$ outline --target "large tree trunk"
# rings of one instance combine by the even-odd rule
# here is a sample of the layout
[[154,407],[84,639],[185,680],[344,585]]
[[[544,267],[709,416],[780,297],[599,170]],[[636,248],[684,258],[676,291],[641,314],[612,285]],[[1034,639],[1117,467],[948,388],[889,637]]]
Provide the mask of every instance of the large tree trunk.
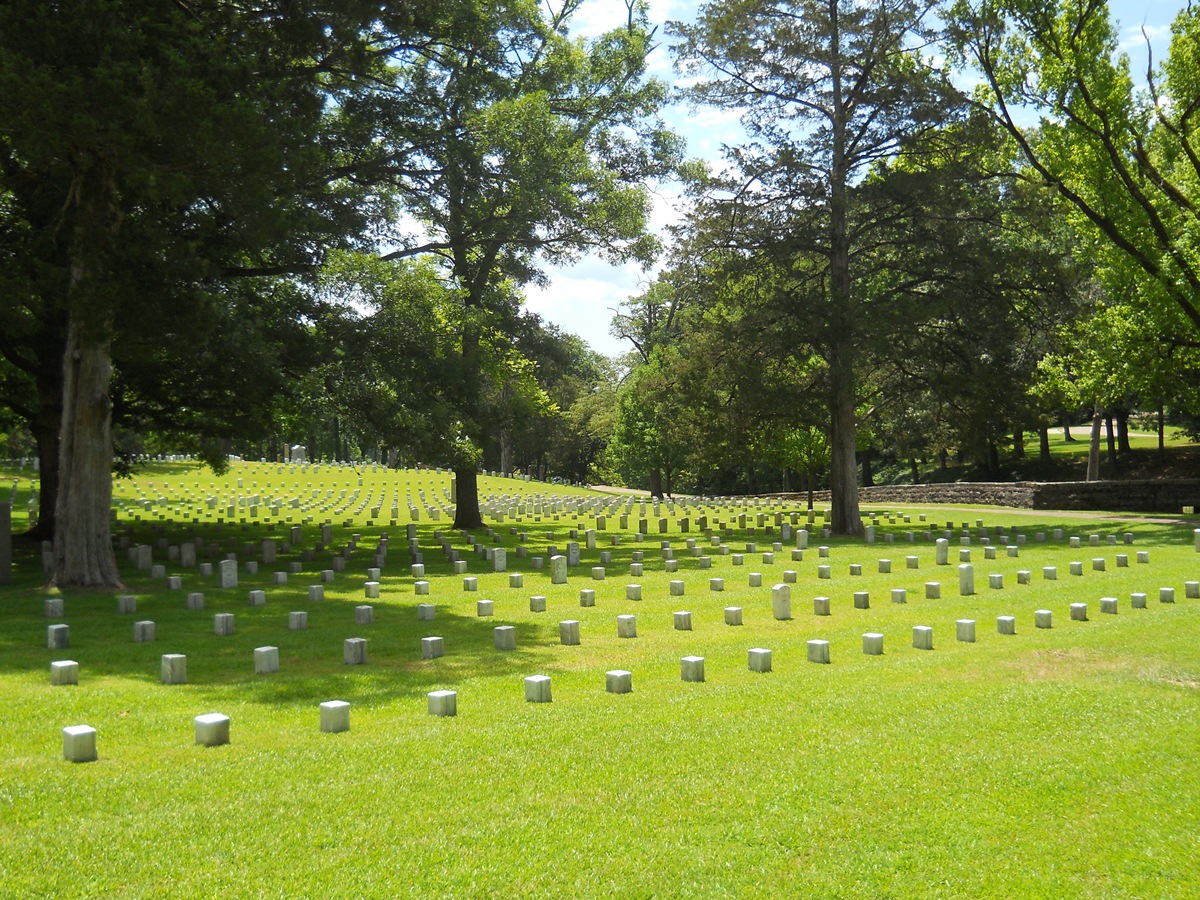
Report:
[[1115,434],[1114,431],[1113,416],[1110,414],[1105,416],[1105,425],[1109,468],[1111,474],[1115,474],[1118,470],[1119,466]]
[[663,479],[661,467],[652,467],[649,473],[649,487],[652,498],[659,499],[663,498]]
[[507,476],[511,475],[513,466],[514,440],[511,427],[506,426],[501,429],[499,434],[500,456],[500,471],[502,475]]
[[53,570],[50,583],[60,586],[122,587],[112,547],[110,527],[112,480],[111,404],[109,393],[111,375],[110,338],[98,336],[84,325],[73,308],[64,361],[64,388]]
[[1100,440],[1101,426],[1103,417],[1101,408],[1098,404],[1094,410],[1091,433],[1086,480],[1090,482],[1100,480],[1099,471],[1100,465],[1099,461],[1100,455]]
[[1021,427],[1015,427],[1013,433],[1013,455],[1014,459],[1025,459],[1025,449],[1024,432]]
[[1044,465],[1049,465],[1051,461],[1051,454],[1049,438],[1049,427],[1044,424],[1039,427],[1039,461]]
[[456,508],[453,527],[457,529],[475,529],[483,526],[478,497],[478,474],[474,464],[465,466],[456,466],[454,470],[456,485]]
[[831,495],[831,532],[840,535],[864,536],[865,532],[860,513],[855,453],[856,437],[856,383],[854,369],[854,313],[851,307],[850,246],[847,227],[848,201],[847,125],[851,114],[843,95],[839,9],[837,0],[830,0],[832,117],[832,163],[829,180],[830,247],[829,280],[831,306],[829,359],[830,371],[831,459],[830,481]]
[[[461,354],[462,376],[462,394],[458,399],[467,437],[480,449],[484,446],[484,416],[480,415],[482,384],[482,362],[479,349],[480,339],[478,326],[468,321],[463,327]],[[460,529],[470,529],[482,527],[483,523],[479,504],[477,462],[473,460],[465,462],[457,459],[454,468],[457,487],[454,527]],[[479,300],[473,297],[468,306],[479,307]]]
[[835,534],[864,536],[865,532],[861,518],[857,479],[857,466],[855,452],[856,433],[855,412],[855,394],[852,367],[848,362],[835,358],[830,371],[831,393],[830,399],[831,419],[831,460],[830,479],[831,501],[831,532]]
[[108,167],[98,164],[81,172],[75,187],[77,198],[70,250],[70,284],[68,292],[68,318],[63,365],[62,420],[59,443],[58,490],[51,585],[122,589],[113,549],[110,529],[113,457],[110,390],[113,305],[112,287],[104,281],[109,275],[108,245],[120,222],[115,188]]

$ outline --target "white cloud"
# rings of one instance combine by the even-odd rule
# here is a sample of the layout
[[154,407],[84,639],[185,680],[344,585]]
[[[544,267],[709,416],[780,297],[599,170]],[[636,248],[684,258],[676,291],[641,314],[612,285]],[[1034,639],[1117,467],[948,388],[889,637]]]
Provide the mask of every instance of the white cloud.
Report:
[[649,277],[635,265],[611,266],[596,257],[588,257],[577,264],[551,273],[551,284],[545,288],[530,287],[526,291],[526,308],[558,326],[564,331],[578,335],[595,351],[610,356],[622,355],[632,348],[608,334],[612,317],[622,303],[645,289]]
[[[627,13],[625,4],[619,0],[593,0],[584,3],[571,19],[571,33],[590,37],[601,34],[625,24]],[[649,7],[649,19],[652,26],[662,26],[669,20],[690,20],[696,18],[697,4],[691,0],[651,0]]]
[[1136,55],[1144,60],[1148,39],[1153,50],[1155,59],[1159,61],[1165,57],[1171,38],[1171,29],[1169,25],[1162,25],[1136,24],[1121,28],[1119,48],[1132,56]]

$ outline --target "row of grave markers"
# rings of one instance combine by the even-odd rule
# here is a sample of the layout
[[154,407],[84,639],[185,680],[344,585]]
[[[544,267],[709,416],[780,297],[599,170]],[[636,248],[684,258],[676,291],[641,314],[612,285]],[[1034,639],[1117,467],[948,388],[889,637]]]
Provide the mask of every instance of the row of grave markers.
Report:
[[[772,614],[776,620],[790,620],[792,616],[790,586],[783,582],[772,587]],[[180,654],[163,655],[162,679],[164,683],[183,683],[186,679],[186,657]],[[255,649],[255,672],[260,675],[278,671],[278,647],[269,647]],[[70,629],[66,624],[47,625],[47,648],[54,650],[68,649]],[[366,639],[351,638],[344,641],[344,661],[348,664],[366,663]],[[77,662],[52,663],[51,675],[53,684],[77,683]],[[515,627],[498,625],[493,631],[495,649],[515,650]],[[560,621],[560,642],[565,645],[579,645],[579,622],[575,620]],[[442,637],[427,637],[422,640],[422,659],[436,659],[445,654]],[[618,638],[637,637],[636,615],[624,614],[616,617]],[[220,636],[234,634],[234,614],[218,613],[213,617],[214,633]],[[134,623],[134,642],[146,642],[155,640],[155,622],[145,620]],[[373,606],[361,605],[355,608],[355,625],[370,625],[374,621]],[[724,611],[725,625],[738,626],[743,624],[742,607],[726,607]],[[675,630],[692,630],[691,611],[678,611],[673,614]],[[293,610],[289,615],[289,630],[300,630],[307,627],[307,612]],[[813,603],[814,616],[830,615],[830,597],[815,597]],[[46,598],[47,616],[62,616],[62,598]],[[493,600],[479,600],[477,604],[477,616],[486,618],[494,613]],[[1072,603],[1070,618],[1087,621],[1087,603]],[[433,604],[419,604],[418,620],[433,621],[436,609]],[[1117,614],[1117,598],[1105,597],[1100,600],[1101,613]],[[1200,581],[1187,581],[1184,595],[1190,599],[1200,599]],[[868,592],[854,592],[855,609],[870,609]],[[532,612],[546,612],[546,597],[536,595],[529,599]],[[1160,587],[1159,602],[1172,603],[1176,600],[1174,587]],[[579,604],[586,607],[595,605],[595,590],[582,590]],[[1001,616],[999,622],[1000,633],[1013,634],[1013,617]],[[1146,608],[1146,593],[1136,592],[1131,595],[1131,607]],[[131,612],[136,608],[134,597],[125,597],[118,612]],[[1036,615],[1039,627],[1049,627],[1049,611],[1039,610]],[[892,602],[906,603],[906,590],[892,589]],[[627,590],[627,599],[640,599],[640,591],[633,597]],[[204,608],[202,602],[195,604],[189,603],[189,608]],[[937,591],[929,591],[929,583],[926,596],[938,596]],[[973,622],[970,640],[974,640]]]
[[[63,757],[70,762],[88,762],[98,760],[96,728],[86,725],[76,725],[63,728]],[[209,713],[194,718],[196,745],[217,746],[230,743],[230,718],[222,713]],[[334,734],[350,730],[350,703],[336,700],[320,703],[320,731]],[[428,714],[443,717],[457,716],[457,690],[442,689],[427,693]],[[541,674],[524,677],[524,694],[526,702],[552,703],[551,676]],[[179,684],[186,683],[186,657],[177,653],[162,655],[162,683]],[[65,660],[51,662],[51,682],[56,685],[78,685],[78,662]],[[695,683],[705,682],[705,657],[689,654],[681,658],[681,681]],[[627,670],[610,670],[605,673],[605,686],[608,693],[623,694],[632,693],[632,673]],[[267,646],[254,650],[256,674],[278,672],[278,647]],[[806,642],[807,663],[831,664],[830,641],[812,638]],[[747,653],[749,671],[765,674],[773,670],[771,649],[751,648]],[[343,652],[346,664],[366,664],[367,658],[365,638],[346,639]],[[912,647],[918,650],[933,651],[933,627],[915,624],[912,629]],[[884,655],[884,634],[876,632],[862,634],[862,652],[866,655]],[[496,650],[515,650],[514,626],[499,626],[493,631]],[[956,641],[976,643],[976,620],[960,619],[956,621]],[[433,659],[442,657],[444,649],[441,637],[422,638],[422,659]],[[568,620],[559,623],[562,644],[578,644],[578,621]],[[1016,635],[1015,616],[1000,616],[997,620],[997,634]],[[1041,609],[1033,614],[1036,629],[1052,629],[1052,610]],[[621,637],[636,637],[632,616],[618,616],[618,629]],[[1070,603],[1070,616],[1073,621],[1088,621],[1086,603]],[[1117,614],[1117,598],[1101,598],[1101,613]],[[1135,594],[1134,606],[1138,597],[1145,608],[1145,594]],[[676,612],[677,629],[681,617],[691,614]],[[1163,602],[1173,602],[1173,597],[1159,596]]]
[[[73,761],[96,760],[96,730],[84,724],[63,729],[64,757]],[[196,742],[207,746],[229,742],[229,718],[216,712],[195,718]],[[321,704],[322,730],[346,730],[349,726],[349,704],[341,700]],[[429,712],[435,715],[454,715],[457,711],[457,691],[443,690],[428,694]],[[186,680],[186,657],[180,654],[165,654],[162,659],[163,683],[180,683]],[[547,703],[551,697],[549,676],[541,675],[525,679],[526,700]],[[255,649],[255,671],[265,675],[278,670],[278,647],[264,647]],[[78,664],[70,660],[51,663],[51,677],[54,684],[78,683]],[[775,618],[790,618],[790,594],[785,583],[773,587],[772,601]],[[346,664],[366,663],[366,639],[352,637],[343,644]],[[704,681],[703,658],[689,655],[681,660],[681,678],[686,681]],[[631,690],[631,673],[621,670],[606,672],[606,689],[620,694]],[[809,662],[830,663],[829,641],[813,639],[806,643]],[[749,650],[750,668],[755,671],[771,671],[770,651],[760,647]],[[515,649],[515,628],[501,625],[493,631],[496,649]],[[932,650],[932,626],[913,626],[913,648]],[[870,631],[863,635],[863,652],[870,655],[882,654],[884,635]],[[439,658],[445,651],[440,637],[422,639],[422,658]],[[975,620],[961,619],[956,622],[956,636],[959,641],[975,641]],[[578,621],[568,620],[559,624],[562,643],[578,643]],[[632,616],[618,616],[618,636],[636,637],[636,619]],[[1015,616],[1000,616],[997,621],[998,634],[1015,634]],[[1035,628],[1052,628],[1052,611],[1043,609],[1035,611]],[[1087,621],[1087,603],[1070,604],[1071,620]],[[960,566],[960,592],[967,596],[971,566],[964,564]],[[1107,597],[1100,599],[1101,613],[1117,614],[1117,598]],[[675,612],[676,629],[690,628],[690,612]],[[48,626],[48,645],[58,650],[50,634],[68,634],[66,625]],[[739,625],[741,608],[726,608],[726,623]],[[1200,582],[1185,582],[1185,591],[1188,598],[1200,597]],[[814,613],[828,614],[828,598],[815,598]],[[1162,587],[1159,593],[1160,602],[1174,602],[1174,588]],[[1146,594],[1132,593],[1131,603],[1134,608],[1146,608]],[[432,605],[422,605],[422,618],[432,618]],[[1200,553],[1200,529],[1194,529],[1195,550]],[[1054,567],[1044,567],[1043,576],[1052,580]],[[1148,562],[1148,552],[1139,550],[1139,562]],[[153,628],[153,623],[135,623],[135,640],[139,626]],[[478,614],[483,615],[484,605],[492,601],[479,601]],[[326,728],[327,708],[329,722],[339,726]],[[856,591],[856,607],[861,601]]]

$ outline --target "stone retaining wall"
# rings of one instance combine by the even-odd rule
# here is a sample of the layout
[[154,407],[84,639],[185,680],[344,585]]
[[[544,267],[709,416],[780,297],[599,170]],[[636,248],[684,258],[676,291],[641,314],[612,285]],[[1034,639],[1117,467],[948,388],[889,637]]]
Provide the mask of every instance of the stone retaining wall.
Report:
[[[860,502],[873,504],[887,503],[976,504],[1038,509],[1127,511],[1179,514],[1187,507],[1200,508],[1200,479],[1160,480],[1038,483],[1034,482],[999,483],[971,482],[907,485],[882,485],[860,488]],[[829,491],[814,492],[814,501],[826,505],[830,499]],[[791,494],[790,499],[806,500],[807,494]]]

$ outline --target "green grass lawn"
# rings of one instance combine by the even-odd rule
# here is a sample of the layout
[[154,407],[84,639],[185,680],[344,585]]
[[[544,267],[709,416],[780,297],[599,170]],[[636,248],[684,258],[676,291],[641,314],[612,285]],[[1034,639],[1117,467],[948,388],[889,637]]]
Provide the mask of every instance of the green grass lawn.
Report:
[[[162,466],[116,485],[119,538],[156,545],[155,561],[183,579],[178,591],[119,557],[137,613],[118,615],[116,592],[64,592],[65,619],[46,619],[37,553],[18,544],[15,585],[0,590],[0,895],[7,897],[314,896],[1194,897],[1200,895],[1200,600],[1185,597],[1185,582],[1200,579],[1191,524],[917,507],[879,519],[876,544],[814,537],[798,561],[789,541],[766,563],[783,507],[725,511],[677,506],[664,535],[648,506],[648,534],[638,543],[636,500],[624,530],[615,511],[563,586],[531,560],[596,526],[595,513],[532,512],[533,495],[590,499],[590,491],[482,477],[483,498],[524,493],[527,512],[472,537],[508,550],[508,572],[497,574],[445,520],[416,524],[431,593],[417,596],[406,550],[407,495],[444,498],[448,475],[240,464],[221,479],[189,466]],[[303,542],[230,589],[169,561],[167,547],[197,536],[201,561],[258,559],[264,536],[284,541],[299,524]],[[62,759],[62,728],[77,723],[97,728],[99,761],[75,765]],[[1018,556],[986,559],[976,520],[1024,533]],[[231,744],[208,748],[194,744],[193,717],[210,711],[231,716]],[[317,706],[334,698],[351,702],[351,731],[322,734]],[[381,533],[390,535],[380,600],[365,600],[363,587]],[[354,533],[362,536],[320,603],[307,592]],[[958,595],[961,523],[969,523],[976,595]],[[773,619],[770,589],[793,569],[791,621]],[[428,716],[426,693],[446,687],[459,692],[456,718]],[[187,654],[188,684],[160,685],[160,656]],[[732,524],[724,554],[696,529],[700,514]],[[49,663],[62,658],[80,662],[79,686],[50,686]],[[551,675],[553,703],[526,703],[523,678]],[[368,665],[345,666],[342,644],[350,636],[369,639]],[[253,649],[278,646],[280,672],[254,675]],[[681,682],[680,657],[704,656],[705,683]],[[70,649],[46,650],[47,624],[70,624]],[[632,671],[633,693],[606,693],[606,670]],[[953,521],[949,566],[936,566],[933,541]],[[831,665],[806,662],[807,640],[829,640]],[[515,626],[517,651],[494,650],[494,626]],[[467,559],[468,573],[453,573],[435,530]],[[241,497],[260,496],[255,517],[246,504],[219,526],[242,479]],[[771,649],[773,671],[750,672],[747,651]],[[579,620],[581,645],[560,645],[558,622]],[[443,636],[445,657],[422,661],[420,639]],[[317,503],[342,491],[360,495],[335,515]],[[933,626],[934,650],[913,649],[913,626]],[[863,655],[863,632],[884,634],[884,656]],[[155,642],[133,643],[136,620],[156,622]],[[637,638],[618,638],[616,616],[636,614]],[[214,635],[213,614],[233,612],[235,634]],[[955,621],[976,620],[976,643],[955,640]],[[306,560],[329,517],[334,541]],[[288,630],[290,610],[308,611],[308,629]],[[355,625],[355,606],[372,604],[375,623]],[[1016,635],[997,634],[999,615],[1016,616]],[[675,631],[674,611],[691,611],[693,630]],[[660,541],[670,541],[679,572],[667,572]],[[591,577],[602,551],[613,554],[602,582]],[[831,597],[831,616],[812,615],[816,595]],[[1037,609],[1053,611],[1053,629],[1034,628]],[[725,625],[726,606],[743,608],[743,626]],[[1118,597],[1118,615],[1101,615],[1100,597]],[[1088,621],[1071,621],[1070,603],[1088,603]],[[419,602],[437,605],[433,622],[417,620]],[[685,545],[690,538],[712,560],[707,570]],[[15,507],[19,527],[25,514],[26,473]],[[190,591],[205,593],[204,610],[186,609]],[[247,605],[249,589],[266,590],[266,606]],[[494,617],[476,616],[478,599],[494,601]],[[636,551],[644,554],[644,576],[628,574]],[[870,609],[854,609],[853,592],[868,591]],[[529,612],[530,596],[546,596],[547,612]],[[1131,609],[1131,593],[1147,592],[1147,609]],[[595,607],[580,607],[580,590],[595,589]],[[641,584],[643,600],[626,600],[626,584]],[[925,599],[927,581],[940,582],[941,599]],[[1176,603],[1159,602],[1162,586],[1175,588]],[[670,595],[669,581],[684,581],[684,596]],[[301,566],[278,586],[272,573]]]
[[[1055,428],[1050,431],[1050,448],[1052,456],[1061,457],[1079,456],[1086,460],[1090,445],[1090,423],[1083,426],[1076,426],[1071,429],[1072,441],[1066,441],[1061,428]],[[1156,451],[1158,447],[1158,436],[1156,432],[1131,430],[1129,436],[1130,448],[1135,451]],[[1170,450],[1190,443],[1181,429],[1172,426],[1165,429],[1165,447]],[[1103,458],[1107,451],[1107,441],[1106,434],[1102,427],[1101,436],[1101,453]],[[1032,446],[1032,452],[1037,453],[1036,434]]]

